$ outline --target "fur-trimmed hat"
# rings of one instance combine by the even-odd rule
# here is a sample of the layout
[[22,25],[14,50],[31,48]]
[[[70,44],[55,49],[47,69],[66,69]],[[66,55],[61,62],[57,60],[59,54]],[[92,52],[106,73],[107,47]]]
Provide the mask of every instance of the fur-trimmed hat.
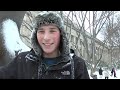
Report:
[[55,24],[59,29],[61,34],[59,35],[61,35],[60,38],[60,44],[59,49],[62,56],[66,56],[69,55],[69,46],[68,41],[66,37],[66,34],[64,30],[64,26],[62,18],[57,13],[53,12],[44,12],[46,13],[41,13],[36,16],[34,20],[34,24],[31,38],[31,45],[32,45],[34,52],[35,50],[36,55],[41,55],[42,54],[42,50],[39,44],[38,43],[37,36],[37,32],[38,28],[42,25],[46,25],[47,23],[47,25],[51,24]]
[[57,13],[53,12],[40,12],[42,13],[38,13],[40,14],[36,16],[34,20],[34,26],[33,26],[37,31],[38,29],[41,25],[55,24],[60,30],[64,30],[64,23],[62,19]]

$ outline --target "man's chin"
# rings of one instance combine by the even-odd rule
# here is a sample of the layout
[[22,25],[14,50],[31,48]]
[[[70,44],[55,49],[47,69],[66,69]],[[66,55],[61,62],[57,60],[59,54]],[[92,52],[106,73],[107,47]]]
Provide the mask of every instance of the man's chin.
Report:
[[53,53],[53,51],[49,50],[44,50],[44,53],[49,54]]

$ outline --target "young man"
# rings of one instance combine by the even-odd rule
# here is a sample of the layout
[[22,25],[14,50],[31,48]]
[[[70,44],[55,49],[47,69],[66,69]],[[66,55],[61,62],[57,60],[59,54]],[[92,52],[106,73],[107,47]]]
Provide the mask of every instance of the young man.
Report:
[[[84,60],[76,56],[73,60],[70,57],[69,52],[68,41],[65,34],[63,21],[59,15],[53,12],[46,12],[48,13],[43,13],[36,16],[34,20],[34,25],[31,39],[31,43],[32,47],[31,51],[25,52],[20,53],[13,61],[6,66],[1,68],[0,71],[0,78],[2,78],[7,79],[5,78],[12,79],[89,79],[89,77],[85,62]],[[74,65],[73,63],[70,63],[74,61]]]

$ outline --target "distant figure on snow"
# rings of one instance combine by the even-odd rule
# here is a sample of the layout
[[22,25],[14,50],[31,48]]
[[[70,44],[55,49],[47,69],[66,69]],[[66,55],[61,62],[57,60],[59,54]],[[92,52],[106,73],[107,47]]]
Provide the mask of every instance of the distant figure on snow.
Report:
[[100,66],[99,72],[100,78],[102,78],[103,72],[102,68]]
[[104,71],[105,79],[109,79],[109,72],[107,68],[106,67]]
[[116,77],[116,73],[115,68],[112,68],[111,75],[111,77],[114,73],[114,77]]

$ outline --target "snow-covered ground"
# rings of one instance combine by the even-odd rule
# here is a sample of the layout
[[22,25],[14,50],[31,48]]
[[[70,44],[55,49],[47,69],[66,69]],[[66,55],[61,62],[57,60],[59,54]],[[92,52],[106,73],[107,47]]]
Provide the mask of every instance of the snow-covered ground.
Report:
[[[114,76],[110,76],[111,75],[111,71],[108,71],[110,75],[109,75],[109,79],[120,79],[120,69],[119,69],[117,70],[116,71],[116,76],[118,76],[114,78]],[[97,71],[96,70],[95,75],[97,75],[97,79],[101,79],[105,79],[104,71],[103,70],[103,74],[102,78],[99,76],[99,72]],[[90,78],[90,79],[94,79],[90,76],[90,70],[88,70],[88,71]]]

